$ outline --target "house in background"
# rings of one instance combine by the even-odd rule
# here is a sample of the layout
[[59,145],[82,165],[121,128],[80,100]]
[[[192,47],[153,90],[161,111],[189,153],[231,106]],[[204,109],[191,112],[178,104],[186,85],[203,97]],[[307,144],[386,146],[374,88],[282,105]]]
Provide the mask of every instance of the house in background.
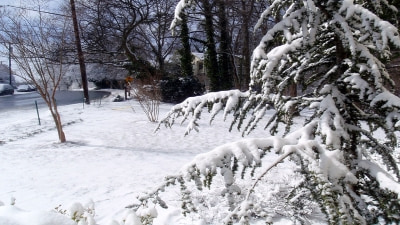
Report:
[[[202,84],[205,85],[206,90],[209,90],[210,81],[206,73],[205,67],[204,64],[204,53],[200,53],[192,52],[193,57],[192,61],[193,69],[194,76],[197,77]],[[243,59],[244,58],[239,55],[235,55],[233,61],[234,59],[233,65],[231,65],[235,67],[232,72],[233,79],[235,88],[236,88],[240,89],[240,85],[243,80],[247,80],[244,78],[249,75],[249,71],[245,71],[243,65]],[[248,83],[244,84],[246,86],[245,90],[247,90],[247,84]]]
[[193,75],[198,79],[200,83],[204,85],[207,91],[209,88],[209,83],[210,83],[209,79],[206,74],[204,64],[204,53],[198,53],[194,52],[192,53],[193,57],[192,61],[193,71]]

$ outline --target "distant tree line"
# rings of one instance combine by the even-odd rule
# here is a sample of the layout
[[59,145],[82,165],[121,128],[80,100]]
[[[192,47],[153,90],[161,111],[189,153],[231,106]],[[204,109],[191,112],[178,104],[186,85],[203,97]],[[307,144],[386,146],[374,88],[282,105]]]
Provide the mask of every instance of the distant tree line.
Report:
[[[182,19],[179,25],[175,27],[175,34],[170,30],[171,22],[174,15],[176,1],[170,0],[77,0],[76,4],[79,24],[86,63],[98,63],[106,68],[114,67],[119,71],[123,68],[127,74],[144,83],[156,80],[174,80],[179,83],[179,78],[193,79],[192,62],[191,52],[204,53],[204,65],[206,74],[210,82],[209,91],[229,90],[234,88],[244,90],[248,88],[250,77],[250,66],[252,50],[257,46],[263,33],[275,24],[281,16],[278,12],[275,19],[264,23],[261,28],[254,31],[253,29],[263,9],[268,7],[269,1],[243,0],[205,0],[197,1],[192,8],[184,10],[181,14]],[[100,84],[111,83],[115,82],[114,73],[109,73],[109,78],[105,76],[90,79]],[[64,15],[70,15],[70,4],[66,2],[62,10]],[[73,54],[69,54],[69,62],[78,64],[78,58]],[[74,53],[75,47],[72,42],[63,51],[69,50]],[[398,24],[399,16],[388,18],[383,18]],[[398,0],[393,0],[395,6]],[[193,85],[199,85],[194,80]]]
[[[172,34],[170,27],[174,12],[176,2],[171,0],[139,1],[107,0],[86,0],[84,1],[77,1],[78,15],[82,32],[82,38],[88,62],[94,62],[124,67],[136,78],[140,80],[186,77],[192,77],[193,73],[191,65],[191,52],[197,52],[204,53],[204,64],[206,73],[210,81],[209,91],[227,90],[233,88],[244,89],[248,88],[251,55],[251,51],[259,41],[260,35],[253,35],[253,28],[261,9],[267,4],[253,0],[249,1],[239,0],[230,1],[224,0],[202,0],[193,8],[184,13],[185,18],[177,28],[176,33]],[[178,60],[173,56],[178,55]]]

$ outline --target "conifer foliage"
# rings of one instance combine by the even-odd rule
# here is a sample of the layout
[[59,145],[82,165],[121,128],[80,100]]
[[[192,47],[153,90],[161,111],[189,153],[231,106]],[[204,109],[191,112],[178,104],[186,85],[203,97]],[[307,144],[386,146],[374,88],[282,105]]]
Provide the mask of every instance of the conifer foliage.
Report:
[[[165,206],[159,195],[170,184],[180,184],[182,197],[182,208],[185,213],[197,213],[225,203],[218,210],[218,222],[228,224],[251,224],[256,221],[273,222],[276,217],[285,217],[303,224],[313,220],[309,215],[320,213],[327,224],[400,224],[400,172],[399,167],[398,132],[400,128],[400,99],[391,92],[394,83],[387,72],[383,62],[390,59],[392,48],[400,48],[400,38],[396,27],[380,18],[381,12],[397,14],[397,9],[387,1],[325,0],[275,0],[262,14],[256,28],[268,19],[281,17],[274,27],[268,30],[253,53],[250,88],[246,93],[234,90],[212,93],[188,99],[174,107],[161,123],[171,127],[178,118],[188,123],[187,132],[198,129],[198,121],[203,111],[208,110],[213,118],[220,112],[233,115],[232,127],[237,126],[246,134],[257,127],[270,109],[275,112],[265,125],[272,135],[255,139],[247,139],[219,147],[210,152],[198,156],[177,175],[169,177],[166,183],[153,192],[141,198],[143,204],[151,199]],[[272,194],[265,189],[268,182],[265,178],[270,170],[289,158],[299,168],[294,172],[302,179],[279,192],[284,195],[275,205],[284,204],[278,214],[276,208],[271,208]],[[201,192],[214,193],[213,198],[224,196],[227,201],[217,201],[194,195],[187,189],[191,183]],[[181,0],[176,9],[175,24],[184,8],[188,7],[196,1]],[[304,90],[294,97],[285,95],[285,90],[293,83]],[[274,152],[278,155],[271,163],[264,163]],[[223,181],[216,186],[211,185],[218,182],[217,177]],[[301,122],[302,128],[293,124]]]

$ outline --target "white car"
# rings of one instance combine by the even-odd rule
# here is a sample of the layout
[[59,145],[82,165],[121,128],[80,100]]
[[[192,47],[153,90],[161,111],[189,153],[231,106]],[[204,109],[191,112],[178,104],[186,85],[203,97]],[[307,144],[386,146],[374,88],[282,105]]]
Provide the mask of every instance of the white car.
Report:
[[19,85],[17,88],[17,92],[27,92],[34,91],[37,89],[32,85]]
[[10,95],[14,94],[14,89],[11,85],[7,84],[0,84],[0,95]]

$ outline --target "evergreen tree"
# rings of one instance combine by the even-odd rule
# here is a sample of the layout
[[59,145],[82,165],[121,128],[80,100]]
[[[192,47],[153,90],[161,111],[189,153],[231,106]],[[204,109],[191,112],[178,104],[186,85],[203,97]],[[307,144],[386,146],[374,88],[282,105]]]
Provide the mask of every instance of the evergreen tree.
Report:
[[228,23],[226,15],[225,2],[224,0],[217,0],[218,13],[219,25],[220,36],[219,59],[218,57],[219,63],[219,72],[220,86],[220,90],[230,90],[233,86],[233,79],[232,75],[233,73],[232,69],[232,64],[230,54],[230,39],[228,31]]
[[206,49],[205,53],[204,64],[206,71],[206,73],[210,81],[210,91],[221,91],[221,80],[219,76],[218,63],[217,51],[216,49],[214,27],[213,17],[212,6],[209,0],[201,0],[204,10],[204,17],[205,22],[204,27],[206,35],[207,40],[206,41]]
[[180,55],[181,72],[183,77],[191,77],[193,76],[192,55],[190,44],[189,30],[187,22],[187,16],[183,13],[181,13],[181,18],[182,18],[180,26],[181,27],[180,36],[181,41],[182,45],[182,49],[179,51]]
[[180,75],[174,74],[164,77],[160,84],[163,102],[174,103],[179,103],[189,97],[196,96],[200,95],[204,93],[204,87],[194,75],[193,70],[192,62],[193,58],[191,50],[190,41],[189,30],[187,22],[187,15],[181,12],[180,16],[181,20],[180,25],[181,30],[179,35],[181,40],[182,45],[182,49],[179,50],[180,58]]
[[[283,216],[300,223],[306,223],[311,219],[306,207],[314,204],[326,217],[318,219],[330,224],[400,224],[400,186],[399,153],[397,136],[400,129],[400,98],[392,94],[390,87],[394,84],[382,62],[390,59],[392,47],[400,48],[400,38],[396,27],[379,17],[379,9],[398,10],[386,1],[352,0],[327,1],[323,0],[298,1],[294,0],[275,0],[263,13],[256,27],[267,19],[277,18],[277,14],[284,12],[283,17],[265,35],[253,53],[250,88],[248,92],[228,91],[213,93],[189,99],[174,107],[162,122],[170,127],[179,116],[188,121],[187,133],[198,127],[198,121],[204,107],[208,107],[213,119],[218,112],[233,113],[235,124],[246,133],[256,128],[267,111],[273,109],[275,113],[267,122],[266,127],[274,136],[243,140],[222,146],[198,156],[177,175],[169,177],[164,185],[140,199],[144,205],[151,197],[161,205],[165,205],[158,194],[171,184],[179,183],[181,189],[183,210],[184,214],[199,213],[221,203],[218,214],[224,216],[217,222],[227,224],[248,224],[258,221],[272,223],[274,218]],[[265,178],[269,171],[288,157],[298,165],[301,178],[298,183],[279,192],[284,193],[282,202],[274,204],[282,207],[279,213],[271,205],[270,195],[265,195],[267,182]],[[226,202],[191,194],[190,184],[205,193],[208,187],[220,191]],[[285,90],[294,82],[305,89],[296,96],[285,96]],[[296,123],[302,123],[303,127],[293,126],[295,114],[290,113],[294,106],[302,117],[296,118]],[[265,165],[265,160],[273,151],[279,155],[270,165]],[[182,0],[177,7],[178,12],[195,2]],[[223,185],[212,186],[218,176],[223,177]],[[280,125],[286,128],[284,133],[278,133]],[[241,183],[248,175],[253,178]],[[309,208],[314,213],[319,212],[314,208]],[[213,203],[205,203],[206,199]]]

